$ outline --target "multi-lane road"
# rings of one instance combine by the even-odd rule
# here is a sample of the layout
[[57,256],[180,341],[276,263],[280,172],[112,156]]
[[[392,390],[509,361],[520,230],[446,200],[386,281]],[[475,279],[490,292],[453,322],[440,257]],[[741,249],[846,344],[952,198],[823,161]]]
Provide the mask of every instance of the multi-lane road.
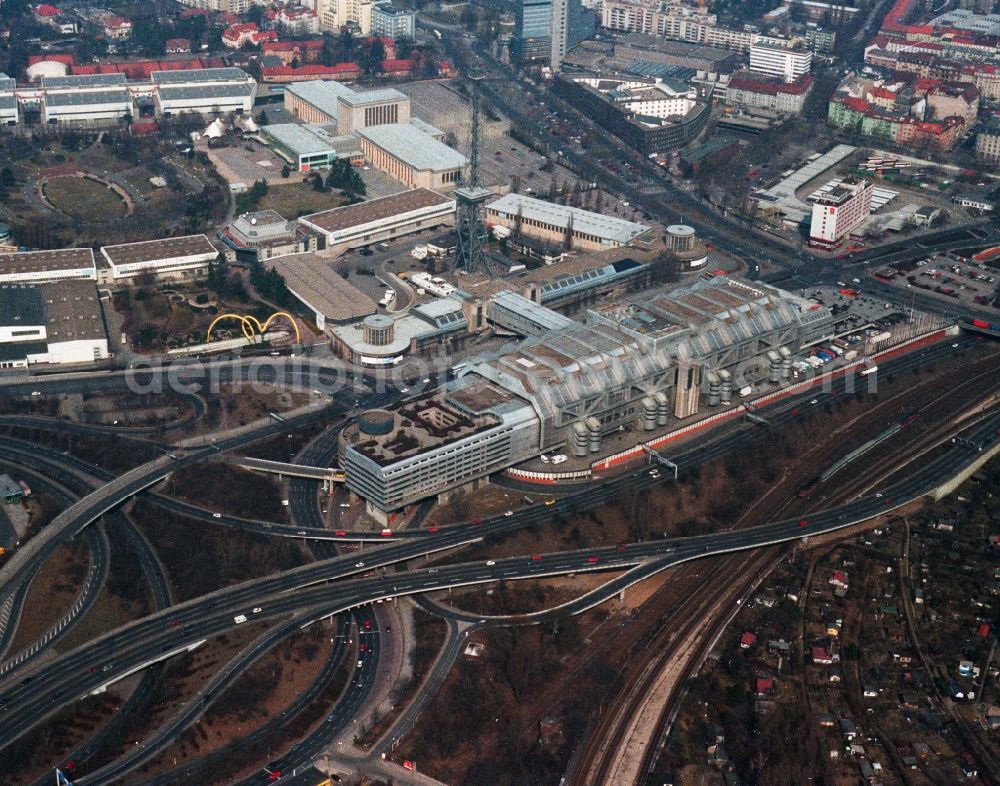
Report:
[[[579,611],[672,564],[712,554],[744,549],[838,529],[900,505],[927,490],[958,466],[975,457],[958,446],[882,497],[868,497],[837,509],[812,516],[805,526],[799,521],[779,522],[752,530],[612,548],[500,560],[493,565],[470,563],[350,580],[350,574],[453,545],[513,526],[509,516],[453,528],[415,540],[390,544],[363,557],[337,557],[275,577],[244,584],[167,610],[114,632],[27,674],[15,685],[0,683],[8,708],[0,724],[0,741],[7,743],[60,705],[193,643],[234,627],[233,617],[254,604],[262,608],[260,619],[280,619],[295,613],[297,625],[390,596],[418,593],[456,586],[592,570],[628,570],[604,588],[549,614]],[[580,508],[606,497],[601,486],[570,501]],[[997,422],[993,421],[976,436],[988,444],[995,438]],[[517,514],[521,518],[550,515],[552,511],[536,508]],[[342,579],[334,585],[326,583],[333,578]]]

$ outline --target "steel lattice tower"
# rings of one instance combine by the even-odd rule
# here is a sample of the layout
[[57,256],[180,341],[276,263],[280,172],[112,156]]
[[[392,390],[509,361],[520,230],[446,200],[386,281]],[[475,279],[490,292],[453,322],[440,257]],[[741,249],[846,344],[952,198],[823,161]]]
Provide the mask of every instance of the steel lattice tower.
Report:
[[470,137],[469,173],[464,184],[454,191],[457,204],[457,241],[453,267],[470,273],[488,268],[487,235],[483,208],[487,199],[493,196],[493,192],[479,186],[478,173],[480,107],[480,85],[483,75],[476,73],[469,76],[472,110]]

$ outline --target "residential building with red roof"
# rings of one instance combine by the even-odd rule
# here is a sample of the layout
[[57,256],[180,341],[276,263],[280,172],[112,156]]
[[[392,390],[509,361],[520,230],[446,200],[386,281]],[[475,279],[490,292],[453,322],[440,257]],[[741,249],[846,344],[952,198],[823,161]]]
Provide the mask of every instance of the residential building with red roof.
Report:
[[28,61],[28,66],[44,61],[52,61],[59,62],[72,68],[75,64],[75,58],[73,54],[69,53],[48,53],[43,55],[38,54],[29,56]]
[[318,64],[308,64],[295,67],[282,65],[278,66],[261,66],[261,77],[263,82],[272,83],[285,83],[329,79],[334,79],[341,82],[352,81],[360,77],[361,73],[361,67],[354,63],[343,63],[333,66],[325,66]]
[[791,82],[785,82],[781,77],[768,77],[748,71],[741,71],[734,74],[726,86],[725,101],[728,106],[749,111],[762,110],[784,114],[800,114],[814,81],[811,74],[805,74]]
[[413,60],[409,59],[387,59],[382,61],[381,67],[383,76],[400,77],[407,77],[412,74],[414,66]]
[[41,4],[33,8],[34,16],[40,21],[42,21],[60,16],[62,13],[60,9],[50,4]]
[[262,51],[265,56],[274,56],[280,59],[283,65],[290,66],[295,62],[299,64],[319,63],[322,57],[323,43],[321,39],[301,41],[273,41],[265,42],[262,46]]
[[43,3],[32,8],[32,12],[36,22],[55,29],[60,33],[66,35],[72,34],[78,32],[78,27],[75,21],[57,7],[50,4]]
[[125,40],[132,36],[133,25],[130,19],[119,16],[112,16],[104,21],[104,33],[107,38],[114,40]]
[[955,145],[964,129],[971,127],[975,122],[979,106],[979,92],[974,85],[957,82],[946,82],[926,76],[890,83],[849,74],[838,87],[828,105],[828,124],[833,127],[909,147],[947,150]]
[[234,49],[238,49],[248,43],[255,45],[259,45],[265,42],[278,40],[278,34],[272,30],[261,31],[254,22],[249,23],[232,25],[223,31],[221,41],[224,46]]
[[275,26],[287,35],[300,35],[315,34],[319,32],[319,18],[315,11],[309,8],[299,7],[290,7],[286,6],[277,11],[274,16],[273,22]]

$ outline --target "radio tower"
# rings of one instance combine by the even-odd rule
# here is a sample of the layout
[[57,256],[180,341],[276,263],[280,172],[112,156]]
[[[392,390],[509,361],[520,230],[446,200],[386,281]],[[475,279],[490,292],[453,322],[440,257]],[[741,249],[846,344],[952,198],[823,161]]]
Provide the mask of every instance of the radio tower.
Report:
[[454,269],[462,268],[469,274],[488,267],[487,248],[487,236],[483,213],[484,202],[494,194],[490,190],[479,186],[478,169],[480,107],[480,84],[484,76],[478,70],[468,75],[471,96],[472,112],[468,177],[462,185],[454,191],[457,204],[457,240],[454,261]]

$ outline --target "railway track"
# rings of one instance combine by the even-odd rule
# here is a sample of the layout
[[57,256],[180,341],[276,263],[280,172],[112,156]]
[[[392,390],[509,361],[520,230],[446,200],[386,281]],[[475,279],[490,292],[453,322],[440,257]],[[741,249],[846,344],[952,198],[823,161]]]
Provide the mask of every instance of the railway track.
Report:
[[[624,748],[631,744],[642,747],[642,762],[637,772],[646,774],[654,767],[658,751],[654,742],[661,739],[681,687],[691,668],[702,660],[715,637],[695,635],[709,618],[717,624],[724,613],[759,577],[760,572],[769,564],[774,564],[780,550],[772,547],[749,555],[734,555],[723,560],[677,608],[659,623],[659,630],[647,648],[657,653],[624,675],[625,687],[594,727],[568,783],[572,786],[600,786],[625,783],[618,771]],[[947,378],[918,388],[917,403],[911,393],[897,394],[854,420],[866,419],[906,403],[922,414],[954,398],[992,392],[996,373],[997,358],[995,354],[972,365],[976,374],[957,383]],[[654,735],[631,741],[636,722],[655,687],[673,660],[680,658],[684,676],[676,676],[668,696],[663,700]],[[894,451],[904,447],[907,460],[912,459],[915,449],[926,450],[945,437],[952,423],[946,420],[923,432],[909,432],[916,436],[902,445],[894,444]],[[872,475],[866,474],[838,485],[835,498],[849,498],[858,493],[858,485],[871,486]],[[719,589],[710,578],[721,575],[749,577],[726,589],[720,598]],[[887,466],[879,475],[886,478],[898,470],[898,466]],[[838,447],[835,443],[819,454],[835,453]],[[795,497],[775,506],[782,511]],[[783,479],[780,485],[794,483],[792,475]]]
[[[772,548],[748,554],[738,554],[723,559],[706,579],[665,619],[645,649],[652,654],[625,676],[627,688],[616,696],[608,711],[593,730],[570,786],[600,786],[620,783],[618,773],[624,756],[637,755],[627,747],[633,745],[647,749],[638,754],[644,759],[639,771],[646,772],[645,759],[658,735],[646,736],[645,740],[636,740],[635,727],[653,712],[657,713],[656,724],[684,679],[678,676],[669,687],[663,682],[670,682],[670,675],[664,673],[671,664],[677,669],[694,662],[702,654],[704,643],[698,634],[706,618],[714,618],[734,605],[736,601],[758,578],[768,565],[774,563],[780,549]],[[718,586],[712,579],[726,575],[746,575],[746,580],[730,584],[720,595]],[[649,707],[667,686],[668,694],[661,707]]]

